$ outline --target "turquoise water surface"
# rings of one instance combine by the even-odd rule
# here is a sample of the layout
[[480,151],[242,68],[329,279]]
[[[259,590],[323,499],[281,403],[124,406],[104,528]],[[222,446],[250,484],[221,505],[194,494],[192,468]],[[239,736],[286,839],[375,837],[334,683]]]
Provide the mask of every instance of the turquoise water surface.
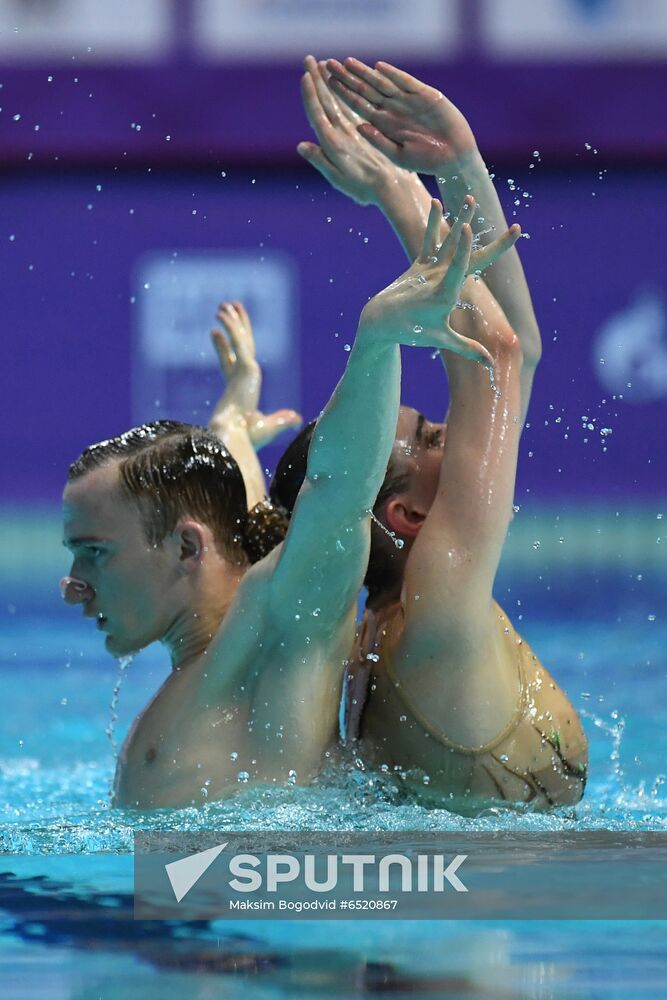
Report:
[[[423,992],[450,997],[623,997],[664,995],[667,982],[667,925],[658,921],[222,921],[179,925],[132,921],[132,838],[135,830],[366,830],[488,832],[606,830],[667,831],[667,624],[664,613],[667,584],[653,511],[632,521],[632,545],[612,531],[613,519],[604,521],[603,542],[596,543],[589,518],[575,550],[575,526],[534,521],[514,535],[496,595],[582,714],[591,745],[591,776],[584,801],[578,807],[547,815],[517,814],[495,809],[474,820],[414,805],[388,776],[370,773],[353,757],[331,769],[326,781],[310,788],[245,788],[233,801],[144,813],[109,808],[115,750],[135,715],[166,674],[166,659],[159,647],[142,653],[128,668],[112,711],[118,672],[92,625],[60,605],[50,586],[64,566],[61,554],[47,545],[28,571],[18,571],[10,550],[2,584],[0,784],[2,819],[0,874],[0,974],[7,997],[224,997],[345,996],[390,991],[393,996]],[[43,520],[32,522],[35,551],[54,525]],[[562,555],[563,537],[571,544],[567,559]],[[16,520],[4,540],[16,536]]]

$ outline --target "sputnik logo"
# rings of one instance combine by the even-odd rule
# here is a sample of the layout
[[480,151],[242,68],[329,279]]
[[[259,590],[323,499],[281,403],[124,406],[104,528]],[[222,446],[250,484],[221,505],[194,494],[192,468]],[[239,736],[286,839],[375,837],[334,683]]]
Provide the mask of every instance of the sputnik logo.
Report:
[[165,868],[177,902],[180,902],[200,879],[227,845],[228,841],[223,844],[195,854],[180,860],[166,864]]

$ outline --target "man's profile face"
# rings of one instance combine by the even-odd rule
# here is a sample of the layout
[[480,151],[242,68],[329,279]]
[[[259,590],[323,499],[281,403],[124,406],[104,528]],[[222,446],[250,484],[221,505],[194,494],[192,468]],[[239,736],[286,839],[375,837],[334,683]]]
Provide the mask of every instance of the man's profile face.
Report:
[[70,584],[64,594],[67,603],[80,605],[85,616],[95,620],[98,628],[106,634],[105,647],[114,656],[126,655],[162,638],[174,621],[175,587],[178,581],[176,549],[173,544],[154,547],[147,539],[138,508],[120,492],[117,464],[110,463],[67,485],[63,497],[63,541],[74,556],[69,575],[80,582],[77,586]]

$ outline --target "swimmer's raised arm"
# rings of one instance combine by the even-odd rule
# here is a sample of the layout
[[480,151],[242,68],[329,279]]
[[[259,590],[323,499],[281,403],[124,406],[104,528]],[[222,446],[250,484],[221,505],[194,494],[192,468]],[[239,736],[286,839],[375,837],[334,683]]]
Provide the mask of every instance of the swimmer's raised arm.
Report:
[[[397,677],[402,678],[402,664],[424,664],[422,683],[438,683],[438,664],[447,663],[448,704],[458,707],[457,719],[449,718],[447,705],[438,708],[457,734],[456,739],[474,746],[478,727],[493,727],[498,711],[510,711],[516,685],[513,664],[505,684],[497,687],[495,670],[507,670],[507,662],[499,667],[497,638],[494,626],[493,584],[511,516],[521,424],[521,347],[518,339],[497,303],[486,289],[487,301],[482,315],[474,310],[460,310],[457,320],[467,335],[479,338],[493,356],[496,392],[482,373],[449,354],[444,357],[450,384],[450,405],[446,427],[446,438],[433,502],[421,511],[403,509],[404,497],[390,500],[389,523],[406,537],[415,537],[405,565],[402,599],[405,610],[405,627],[396,659]],[[496,695],[487,700],[482,689],[487,682]],[[498,701],[501,697],[509,699],[504,707]],[[469,668],[475,663],[474,683]],[[449,651],[444,661],[441,650]]]
[[383,479],[392,446],[398,412],[400,384],[400,344],[444,348],[487,365],[490,360],[488,353],[473,341],[456,334],[447,322],[468,268],[472,242],[471,228],[462,221],[454,226],[447,240],[439,247],[442,214],[439,202],[433,202],[419,257],[405,273],[368,303],[361,314],[357,336],[344,374],[315,428],[309,451],[306,476],[291,519],[288,535],[278,556],[272,582],[274,615],[289,622],[306,615],[310,634],[327,629],[330,615],[339,621],[344,608],[352,609],[368,559],[370,512]]
[[229,450],[239,465],[245,482],[249,510],[266,496],[264,475],[256,454],[257,450],[271,441],[284,430],[300,426],[301,416],[293,410],[285,409],[266,415],[258,409],[262,379],[262,372],[256,358],[255,345],[251,322],[245,307],[239,302],[225,302],[220,305],[216,317],[223,329],[215,328],[210,332],[226,384],[225,389],[209,420],[209,427]]
[[[361,135],[400,167],[435,175],[447,207],[456,207],[467,192],[473,194],[479,206],[477,221],[473,226],[476,238],[481,246],[493,238],[493,231],[505,229],[506,223],[500,202],[469,125],[460,111],[440,92],[387,63],[379,62],[373,69],[358,60],[349,58],[342,64],[333,59],[327,62],[331,89],[364,120],[358,126]],[[484,278],[520,339],[524,360],[522,375],[522,421],[527,410],[535,368],[541,356],[541,339],[530,296],[518,252],[507,253]]]

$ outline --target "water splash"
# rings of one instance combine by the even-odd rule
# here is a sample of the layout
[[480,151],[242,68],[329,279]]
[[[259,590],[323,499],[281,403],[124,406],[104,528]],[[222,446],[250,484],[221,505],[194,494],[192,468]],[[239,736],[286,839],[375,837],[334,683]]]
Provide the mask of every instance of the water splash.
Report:
[[117,759],[117,746],[114,736],[115,727],[118,719],[117,709],[120,691],[122,684],[124,675],[133,658],[130,654],[129,656],[119,657],[117,661],[118,670],[117,671],[116,682],[112,694],[111,701],[109,706],[110,712],[110,721],[105,731],[110,743],[114,760]]

